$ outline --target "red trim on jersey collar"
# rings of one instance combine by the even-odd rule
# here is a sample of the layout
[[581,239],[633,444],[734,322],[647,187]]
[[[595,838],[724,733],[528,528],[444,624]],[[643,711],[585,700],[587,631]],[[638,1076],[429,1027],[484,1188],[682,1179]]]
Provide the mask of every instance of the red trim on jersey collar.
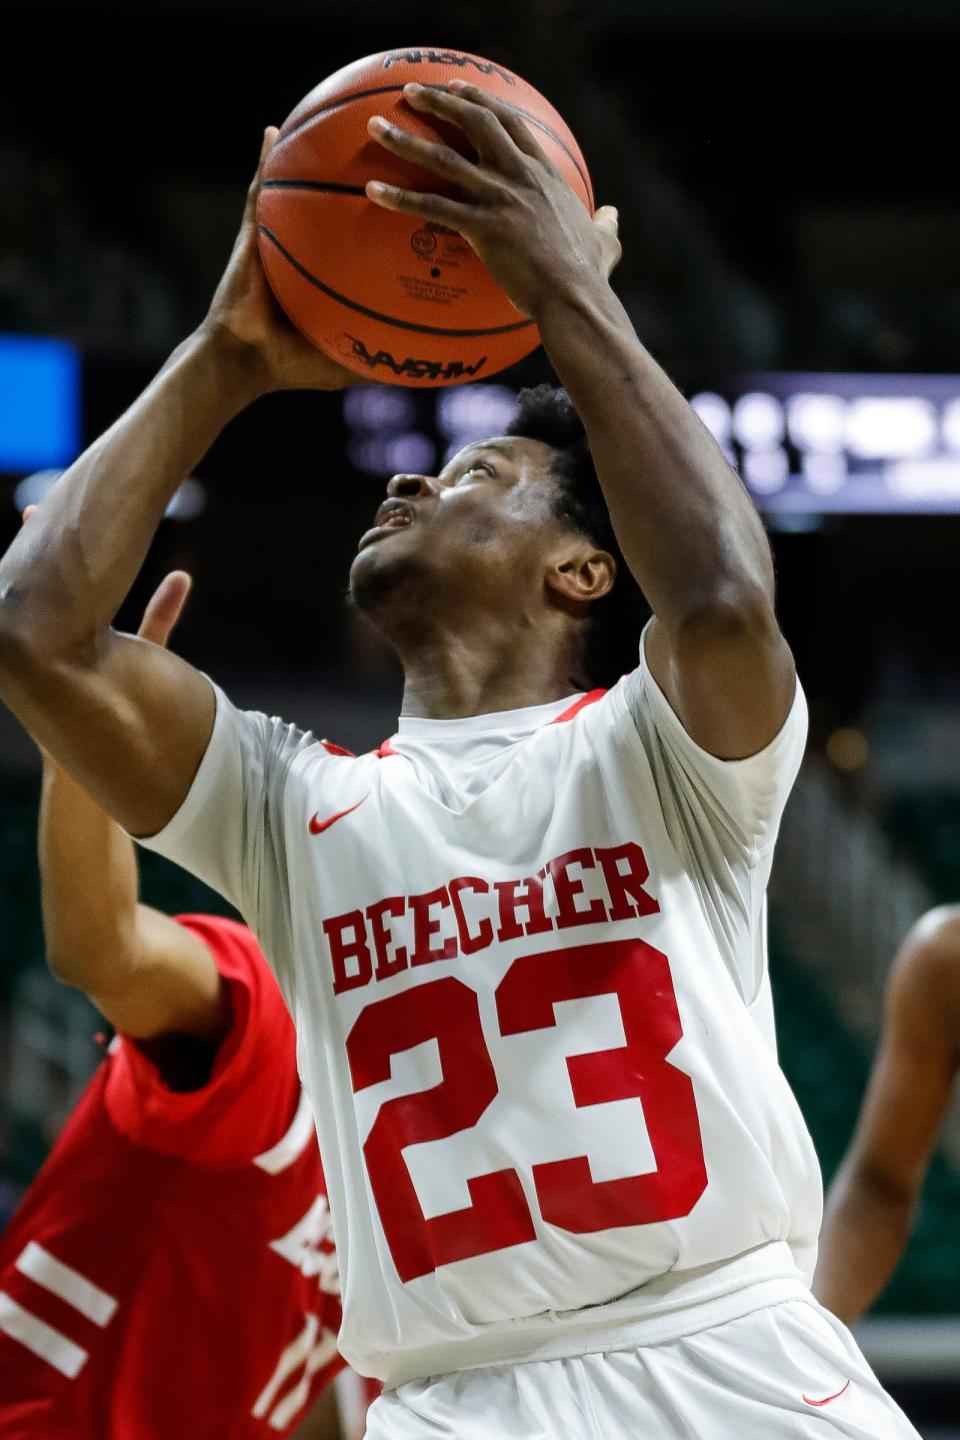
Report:
[[327,752],[333,755],[350,758],[357,758],[355,753],[337,744],[326,739],[321,739],[320,743]]
[[575,717],[583,708],[598,701],[607,693],[606,689],[600,688],[590,691],[582,696],[553,720],[549,723],[556,724],[568,721]]
[[[585,707],[598,701],[607,693],[606,689],[598,688],[583,695],[549,723],[556,724],[571,720]],[[395,749],[392,738],[384,741],[373,753],[379,758],[387,758],[400,753]]]

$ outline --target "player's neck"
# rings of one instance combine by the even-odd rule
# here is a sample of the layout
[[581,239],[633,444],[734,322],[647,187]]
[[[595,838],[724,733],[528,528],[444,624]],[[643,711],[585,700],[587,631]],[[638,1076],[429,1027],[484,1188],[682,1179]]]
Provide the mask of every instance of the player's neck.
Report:
[[565,643],[551,645],[544,634],[504,635],[494,639],[488,634],[479,639],[461,630],[436,637],[431,644],[418,646],[415,654],[402,655],[405,680],[401,712],[404,716],[428,718],[460,718],[539,705],[563,698],[583,688],[578,666]]

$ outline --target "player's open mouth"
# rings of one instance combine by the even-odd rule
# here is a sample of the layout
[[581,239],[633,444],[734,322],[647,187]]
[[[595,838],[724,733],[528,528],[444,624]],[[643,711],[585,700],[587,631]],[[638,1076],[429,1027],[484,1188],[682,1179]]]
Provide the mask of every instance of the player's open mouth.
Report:
[[413,508],[408,501],[397,498],[391,498],[382,503],[376,514],[374,527],[363,534],[358,544],[358,551],[377,539],[383,537],[392,531],[404,529],[413,523],[415,517]]

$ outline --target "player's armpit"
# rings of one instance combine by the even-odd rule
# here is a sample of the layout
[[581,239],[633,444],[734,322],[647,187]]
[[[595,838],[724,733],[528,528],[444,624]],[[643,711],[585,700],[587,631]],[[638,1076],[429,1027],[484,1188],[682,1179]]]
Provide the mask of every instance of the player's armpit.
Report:
[[792,706],[796,688],[796,673],[792,655],[778,627],[771,604],[758,595],[755,612],[709,609],[671,635],[666,626],[654,618],[645,633],[646,658],[651,672],[692,739],[706,751],[720,759],[742,759],[762,751],[780,732]]
[[310,1412],[295,1432],[294,1440],[345,1440],[345,1432],[340,1418],[335,1391],[333,1385],[328,1385],[319,1398]]
[[137,905],[132,951],[118,970],[116,983],[89,996],[116,1029],[135,1039],[145,1040],[168,1034],[187,1035],[216,1042],[229,1030],[231,1015],[228,989],[206,944],[193,931],[151,907]]

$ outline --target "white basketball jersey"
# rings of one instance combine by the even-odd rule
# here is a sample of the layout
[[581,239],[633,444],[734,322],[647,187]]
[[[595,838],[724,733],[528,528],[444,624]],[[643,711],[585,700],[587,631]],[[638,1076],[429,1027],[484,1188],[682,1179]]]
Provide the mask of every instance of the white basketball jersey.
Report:
[[340,1350],[357,1369],[390,1382],[484,1363],[613,1347],[600,1340],[667,1314],[673,1332],[702,1327],[705,1308],[753,1287],[770,1298],[812,1271],[822,1192],[811,1140],[776,1060],[766,975],[764,894],[777,825],[803,750],[807,717],[800,689],[783,731],[762,754],[737,763],[715,760],[692,742],[640,659],[640,668],[607,693],[460,721],[401,720],[398,734],[376,753],[355,757],[257,713],[239,713],[220,692],[211,744],[180,813],[148,844],[200,875],[237,905],[259,937],[295,1019],[301,1075],[314,1107],[340,1255],[343,1313]]

